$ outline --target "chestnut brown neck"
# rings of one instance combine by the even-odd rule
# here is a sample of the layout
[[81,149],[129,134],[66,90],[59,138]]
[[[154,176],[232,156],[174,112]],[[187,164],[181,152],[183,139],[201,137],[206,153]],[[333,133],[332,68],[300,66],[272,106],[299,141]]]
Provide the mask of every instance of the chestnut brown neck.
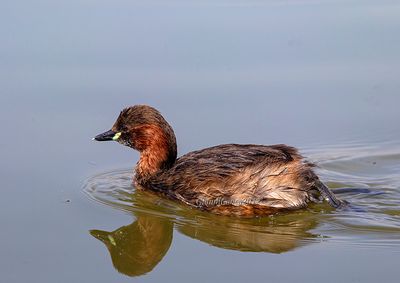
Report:
[[135,136],[134,147],[140,151],[140,159],[136,167],[136,179],[146,179],[160,171],[168,169],[174,164],[177,155],[176,140],[172,128],[168,127],[162,128],[158,125],[146,124],[134,128]]

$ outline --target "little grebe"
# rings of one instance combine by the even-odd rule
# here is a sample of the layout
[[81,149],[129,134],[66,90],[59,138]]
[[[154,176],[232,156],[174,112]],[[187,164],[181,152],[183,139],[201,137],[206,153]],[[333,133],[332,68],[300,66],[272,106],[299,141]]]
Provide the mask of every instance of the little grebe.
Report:
[[140,158],[135,169],[134,183],[138,188],[154,191],[174,200],[178,200],[192,207],[223,215],[232,215],[248,217],[275,213],[280,211],[297,209],[306,207],[308,203],[326,201],[333,207],[340,207],[342,203],[319,179],[312,169],[314,164],[306,162],[295,148],[281,144],[268,146],[256,145],[224,144],[189,153],[177,159],[177,148],[175,135],[172,128],[158,111],[150,106],[142,105],[136,105],[123,110],[110,131],[97,135],[94,139],[98,141],[104,141],[113,140],[140,151]]

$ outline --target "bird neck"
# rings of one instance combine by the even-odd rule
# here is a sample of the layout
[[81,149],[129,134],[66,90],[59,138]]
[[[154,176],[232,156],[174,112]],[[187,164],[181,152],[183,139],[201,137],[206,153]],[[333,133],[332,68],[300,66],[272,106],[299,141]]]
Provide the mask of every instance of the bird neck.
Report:
[[137,178],[147,178],[154,175],[160,171],[170,169],[175,162],[177,155],[176,139],[171,127],[167,126],[165,130],[159,126],[153,125],[145,125],[146,129],[142,129],[143,140],[139,142],[143,145],[142,150],[140,150],[140,158],[135,169]]

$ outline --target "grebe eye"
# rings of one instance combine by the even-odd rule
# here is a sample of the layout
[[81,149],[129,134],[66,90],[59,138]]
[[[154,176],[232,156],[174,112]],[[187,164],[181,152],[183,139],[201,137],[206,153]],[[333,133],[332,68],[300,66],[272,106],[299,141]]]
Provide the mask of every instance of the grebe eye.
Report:
[[127,128],[124,126],[120,126],[116,127],[116,128],[115,132],[120,132],[118,133],[125,134],[127,132]]

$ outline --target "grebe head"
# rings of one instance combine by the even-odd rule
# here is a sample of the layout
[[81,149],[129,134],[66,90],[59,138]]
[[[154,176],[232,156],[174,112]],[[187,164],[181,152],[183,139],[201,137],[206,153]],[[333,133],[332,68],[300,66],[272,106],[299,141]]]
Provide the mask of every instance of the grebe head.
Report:
[[162,116],[158,110],[146,105],[136,105],[122,110],[116,121],[110,130],[96,136],[93,140],[102,141],[116,141],[139,151],[141,156],[137,169],[137,173],[143,175],[152,174],[161,169],[170,168],[175,161],[177,153],[176,139],[173,130],[166,120]]

